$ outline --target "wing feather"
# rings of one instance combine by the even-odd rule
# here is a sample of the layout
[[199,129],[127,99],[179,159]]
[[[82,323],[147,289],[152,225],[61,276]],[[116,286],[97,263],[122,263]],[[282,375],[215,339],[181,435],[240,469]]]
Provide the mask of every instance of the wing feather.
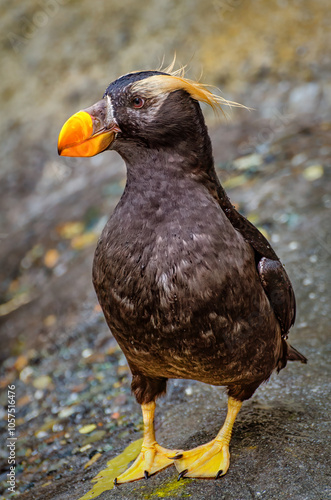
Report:
[[232,205],[222,186],[219,186],[217,192],[220,205],[233,226],[254,249],[256,257],[257,270],[263,287],[281,327],[282,336],[287,337],[289,330],[294,323],[296,311],[296,305],[294,292],[289,278],[281,262],[268,241],[256,227],[236,210]]

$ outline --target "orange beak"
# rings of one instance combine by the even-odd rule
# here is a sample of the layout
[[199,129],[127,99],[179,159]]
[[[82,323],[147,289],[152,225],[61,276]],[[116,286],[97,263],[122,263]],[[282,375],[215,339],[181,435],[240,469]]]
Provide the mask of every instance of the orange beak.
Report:
[[106,109],[107,103],[105,99],[92,106],[84,111],[80,111],[76,113],[67,120],[60,131],[58,142],[58,152],[60,156],[81,157],[91,157],[107,149],[114,140],[117,132],[121,132],[114,119],[108,124],[105,123],[105,118],[108,114]]

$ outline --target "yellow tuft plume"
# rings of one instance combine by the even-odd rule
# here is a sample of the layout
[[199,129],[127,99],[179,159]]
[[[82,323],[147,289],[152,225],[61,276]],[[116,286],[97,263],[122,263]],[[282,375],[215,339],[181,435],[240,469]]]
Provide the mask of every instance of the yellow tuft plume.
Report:
[[[214,87],[185,78],[184,77],[184,66],[168,75],[155,75],[135,83],[132,88],[135,91],[149,97],[156,97],[161,94],[168,93],[178,90],[184,90],[190,94],[193,99],[207,104],[212,107],[215,112],[221,110],[224,115],[224,112],[221,106],[240,107],[247,109],[246,107],[238,103],[226,99],[214,93],[210,89]],[[174,62],[172,64],[168,69],[172,70]]]

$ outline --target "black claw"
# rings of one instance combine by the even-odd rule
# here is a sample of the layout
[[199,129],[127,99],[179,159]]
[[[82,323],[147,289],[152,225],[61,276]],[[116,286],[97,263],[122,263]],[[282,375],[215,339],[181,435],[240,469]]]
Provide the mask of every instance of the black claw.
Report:
[[114,485],[117,486],[118,485],[117,478],[115,478],[114,481]]
[[167,457],[170,459],[175,459],[173,460],[180,459],[183,457],[183,454],[178,454],[173,457]]
[[215,480],[216,480],[222,475],[223,471],[224,470],[219,470],[217,473],[216,478],[215,476]]
[[189,469],[185,469],[179,473],[177,480],[178,481],[184,477],[188,470]]
[[144,478],[147,480],[149,478],[149,474],[148,471],[145,470],[144,473]]

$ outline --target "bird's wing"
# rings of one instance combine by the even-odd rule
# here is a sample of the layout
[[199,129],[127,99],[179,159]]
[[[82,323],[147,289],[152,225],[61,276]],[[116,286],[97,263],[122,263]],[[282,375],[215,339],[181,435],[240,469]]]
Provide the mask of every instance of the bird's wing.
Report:
[[262,285],[268,298],[281,327],[282,336],[287,337],[288,331],[294,323],[296,311],[295,295],[289,278],[283,266],[278,257],[267,240],[255,226],[237,211],[232,205],[222,186],[219,186],[218,192],[219,202],[221,207],[233,226],[254,249],[256,257],[257,268]]
[[262,284],[272,306],[275,314],[281,326],[282,336],[287,336],[289,330],[294,323],[296,310],[295,295],[291,283],[281,261],[275,261],[262,257],[258,263],[258,271]]
[[261,257],[265,257],[269,259],[279,261],[278,257],[267,240],[262,234],[251,222],[238,212],[233,206],[222,186],[219,186],[217,190],[218,200],[221,207],[234,228],[236,229]]

